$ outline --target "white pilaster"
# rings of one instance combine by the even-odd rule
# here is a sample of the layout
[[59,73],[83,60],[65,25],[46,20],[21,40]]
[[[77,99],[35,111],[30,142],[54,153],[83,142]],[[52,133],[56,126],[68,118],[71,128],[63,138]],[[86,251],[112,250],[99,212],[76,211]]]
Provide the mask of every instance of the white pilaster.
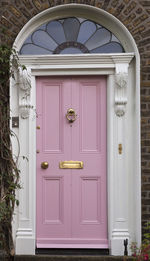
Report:
[[[29,67],[28,70],[23,71],[19,71],[18,81],[16,82],[16,86],[18,90],[18,96],[19,106],[18,110],[19,118],[19,129],[18,138],[20,142],[20,147],[19,164],[20,174],[21,188],[18,192],[19,202],[19,206],[17,210],[18,220],[18,225],[16,231],[16,254],[35,254],[35,201],[35,189],[36,183],[34,173],[33,171],[36,164],[33,156],[35,155],[35,135],[31,136],[35,131],[35,123],[36,117],[35,112],[30,104],[36,103],[33,96],[35,93],[34,86],[34,82],[31,82],[31,71]],[[30,90],[32,85],[32,91]]]
[[127,167],[126,146],[127,140],[126,131],[127,125],[126,108],[128,101],[127,97],[128,87],[128,71],[129,61],[125,61],[122,63],[114,59],[115,65],[114,100],[114,122],[113,126],[114,134],[114,145],[113,149],[114,157],[114,161],[113,184],[113,193],[112,198],[113,196],[112,219],[112,224],[111,247],[111,254],[116,255],[124,255],[124,240],[128,238],[128,243],[130,236],[128,227],[128,193],[127,189],[128,179]]

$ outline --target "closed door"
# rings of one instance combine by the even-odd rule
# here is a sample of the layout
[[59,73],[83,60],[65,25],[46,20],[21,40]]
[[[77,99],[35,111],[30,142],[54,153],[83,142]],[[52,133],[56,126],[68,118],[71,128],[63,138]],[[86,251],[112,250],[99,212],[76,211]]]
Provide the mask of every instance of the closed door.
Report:
[[37,77],[37,177],[37,223],[36,228],[38,248],[50,248],[54,247],[67,248],[108,248],[107,231],[106,174],[106,80],[105,76],[85,77]]

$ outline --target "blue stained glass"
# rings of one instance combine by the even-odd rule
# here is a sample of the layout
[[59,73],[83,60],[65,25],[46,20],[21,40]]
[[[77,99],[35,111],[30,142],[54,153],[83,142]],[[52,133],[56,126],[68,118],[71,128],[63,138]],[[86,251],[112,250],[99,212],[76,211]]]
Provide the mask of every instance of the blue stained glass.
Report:
[[85,43],[85,46],[90,50],[94,49],[105,44],[109,42],[111,38],[111,36],[110,32],[106,29],[102,28],[104,29],[98,29],[94,35]]
[[56,42],[44,31],[40,30],[36,31],[35,33],[33,33],[32,37],[33,43],[34,43],[39,46],[45,48],[49,50],[54,50],[57,46]]
[[80,25],[79,21],[75,18],[68,18],[66,19],[65,20],[63,26],[64,26],[64,30],[67,42],[68,41],[77,41],[77,37],[79,32]]
[[120,53],[125,52],[118,38],[114,35],[108,30],[101,25],[96,23],[93,21],[80,17],[81,18],[75,17],[71,17],[69,18],[64,18],[48,22],[42,25],[38,28],[29,36],[27,38],[24,42],[19,53],[28,55],[51,54],[64,54],[97,53]]
[[116,36],[112,35],[112,39],[111,40],[112,42],[116,42],[120,43],[120,42]]
[[39,30],[44,30],[45,32],[46,28],[46,24],[41,25],[38,29]]
[[52,37],[56,42],[60,44],[66,41],[66,40],[62,24],[60,22],[56,21],[51,21],[53,22],[48,23],[47,27],[47,31]]
[[24,42],[24,44],[31,43],[32,43],[31,34]]
[[80,27],[80,31],[79,32],[77,41],[83,43],[84,43],[94,34],[96,30],[96,26],[93,22],[89,21],[86,21],[82,23]]
[[91,50],[91,53],[121,53],[123,52],[123,48],[122,47],[119,43],[115,42],[110,42],[112,43],[109,43],[100,47],[97,48],[93,50]]
[[23,46],[20,51],[20,54],[25,55],[35,55],[37,54],[42,55],[47,54],[51,54],[52,52],[40,47],[33,44],[27,44],[23,45]]

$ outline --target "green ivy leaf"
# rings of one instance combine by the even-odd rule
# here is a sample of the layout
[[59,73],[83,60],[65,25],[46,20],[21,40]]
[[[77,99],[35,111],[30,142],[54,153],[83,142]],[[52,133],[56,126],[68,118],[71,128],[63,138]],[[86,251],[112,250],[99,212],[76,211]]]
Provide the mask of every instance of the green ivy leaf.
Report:
[[19,200],[16,200],[16,205],[19,206]]

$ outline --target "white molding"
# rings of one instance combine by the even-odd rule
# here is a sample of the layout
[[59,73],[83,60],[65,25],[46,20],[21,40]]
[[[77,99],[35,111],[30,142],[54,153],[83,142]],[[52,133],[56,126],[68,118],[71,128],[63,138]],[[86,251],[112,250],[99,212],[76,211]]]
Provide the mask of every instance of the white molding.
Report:
[[88,69],[89,74],[92,75],[102,74],[109,75],[114,73],[114,68],[118,67],[117,66],[115,61],[120,60],[122,64],[129,64],[132,59],[133,59],[134,55],[133,53],[125,53],[123,54],[96,54],[74,55],[60,55],[34,56],[19,56],[20,60],[20,64],[21,63],[28,67],[29,66],[32,70],[32,74],[36,76],[49,75],[68,75],[68,73],[71,75],[82,75],[86,74]]
[[113,54],[115,53],[103,54],[90,54],[70,55],[39,55],[35,56],[31,55],[20,55],[19,58],[20,62],[25,65],[32,65],[32,67],[38,68],[42,66],[43,65],[47,67],[48,66],[49,67],[54,66],[54,68],[63,68],[64,66],[69,68],[70,64],[71,64],[73,68],[79,68],[83,66],[86,68],[86,66],[90,67],[90,63],[92,63],[92,66],[95,66],[95,68],[102,68],[109,67],[114,68],[115,64],[119,64],[119,63],[123,64],[130,63],[130,62],[135,55],[133,52],[131,53],[119,53]]
[[[34,108],[30,112],[29,117],[24,120],[20,116],[20,122],[19,129],[15,131],[19,138],[21,151],[20,154],[29,157],[29,162],[23,161],[20,156],[21,183],[24,188],[18,192],[20,205],[17,210],[14,228],[16,231],[16,254],[35,254],[36,216],[36,114],[36,84],[35,80],[36,76],[83,75],[107,75],[107,124],[108,128],[107,135],[107,175],[108,197],[108,234],[110,251],[112,255],[123,255],[123,240],[127,238],[131,241],[137,241],[140,245],[141,237],[141,220],[140,189],[141,185],[140,176],[140,82],[139,69],[140,67],[139,54],[134,40],[126,28],[116,18],[104,11],[87,5],[67,4],[68,5],[54,7],[44,11],[31,19],[23,28],[16,39],[14,45],[18,51],[26,37],[40,25],[51,19],[51,20],[76,15],[86,17],[105,26],[115,34],[122,43],[127,53],[119,54],[96,54],[78,55],[20,56],[20,62],[28,67],[31,78],[31,87],[28,105]],[[19,110],[24,91],[17,88],[12,80],[11,83],[12,88],[10,101],[12,111],[11,116],[18,116]],[[118,82],[116,86],[116,75],[120,74],[126,78],[126,72],[128,75],[128,81],[120,87]],[[126,112],[123,117],[116,116],[116,106],[124,106],[118,109]],[[122,144],[123,154],[118,154],[118,144]],[[13,142],[14,151],[17,151],[15,142]],[[122,104],[117,104],[120,99]],[[132,60],[135,54],[136,60]],[[119,92],[123,89],[123,93]]]

